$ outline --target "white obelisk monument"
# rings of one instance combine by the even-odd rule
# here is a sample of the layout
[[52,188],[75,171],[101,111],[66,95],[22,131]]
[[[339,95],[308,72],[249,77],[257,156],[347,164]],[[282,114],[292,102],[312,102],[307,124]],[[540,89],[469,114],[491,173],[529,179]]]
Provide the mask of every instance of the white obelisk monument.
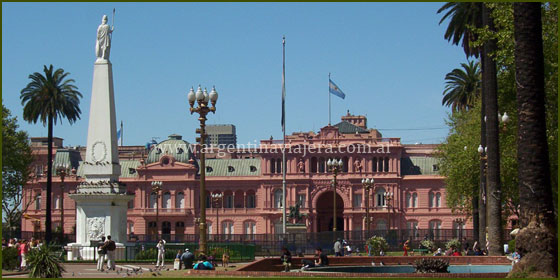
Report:
[[[118,155],[118,148],[114,96],[112,66],[109,57],[113,27],[107,24],[107,15],[102,18],[102,24],[97,28],[96,53],[96,60],[94,64],[92,92],[90,110],[86,155],[83,166],[85,181],[78,186],[75,194],[69,196],[75,200],[77,205],[76,230],[76,243],[68,245],[72,248],[72,259],[76,259],[78,254],[83,259],[89,259],[90,255],[85,248],[75,249],[82,246],[90,246],[90,241],[100,241],[103,236],[110,236],[117,244],[117,251],[122,248],[122,243],[126,242],[127,204],[134,196],[126,194],[126,187],[118,181],[121,172]],[[94,248],[87,248],[90,252]]]

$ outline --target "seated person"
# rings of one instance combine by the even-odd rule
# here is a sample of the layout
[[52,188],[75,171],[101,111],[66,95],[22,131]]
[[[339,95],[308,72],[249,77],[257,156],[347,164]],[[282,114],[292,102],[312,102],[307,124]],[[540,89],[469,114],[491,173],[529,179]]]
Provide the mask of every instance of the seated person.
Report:
[[461,252],[457,249],[454,249],[453,254],[452,252],[452,256],[462,256]]
[[442,256],[443,254],[442,249],[440,248],[436,249],[438,250],[432,255],[435,256]]
[[201,254],[199,258],[199,261],[195,264],[193,268],[196,270],[214,270],[214,266],[208,261],[206,256]]
[[476,247],[474,251],[474,255],[477,256],[483,256],[483,252],[482,251],[479,247]]
[[185,269],[190,269],[193,267],[193,263],[195,259],[195,257],[193,253],[188,250],[190,249],[186,248],[184,253],[181,255],[180,259],[183,263],[184,270]]
[[291,252],[285,247],[283,247],[282,250],[281,260],[285,268],[285,271],[289,271],[289,267],[291,267],[291,263],[292,259]]
[[313,262],[314,261],[308,260],[302,260],[303,265],[302,269],[310,268],[311,267],[315,267],[328,266],[329,264],[328,258],[326,254],[324,252],[323,253],[321,248],[316,248],[315,253],[315,255],[319,258]]
[[518,263],[521,257],[519,253],[516,250],[511,256],[507,256],[507,260],[508,259],[512,261],[512,266],[514,263]]

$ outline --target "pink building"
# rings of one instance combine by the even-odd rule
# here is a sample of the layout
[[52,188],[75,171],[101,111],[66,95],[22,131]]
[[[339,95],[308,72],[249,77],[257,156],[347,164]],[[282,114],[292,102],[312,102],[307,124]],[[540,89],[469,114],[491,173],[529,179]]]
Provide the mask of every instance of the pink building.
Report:
[[[333,226],[333,196],[331,182],[333,174],[327,171],[326,162],[333,158],[343,161],[342,171],[338,174],[336,191],[337,229],[347,231],[360,231],[365,229],[366,199],[369,199],[370,230],[407,229],[413,236],[419,230],[437,229],[433,233],[436,240],[442,229],[457,233],[460,226],[455,219],[466,217],[453,214],[445,201],[446,192],[444,178],[438,174],[438,161],[432,156],[436,145],[403,145],[398,138],[384,138],[376,129],[368,129],[366,117],[347,114],[338,124],[321,128],[319,132],[298,132],[287,136],[287,176],[286,203],[288,207],[300,202],[301,212],[308,215],[301,222],[306,224],[309,232],[331,231]],[[185,235],[197,232],[196,219],[199,215],[199,196],[198,163],[189,144],[178,135],[171,135],[167,139],[148,149],[141,146],[119,147],[121,170],[121,180],[136,197],[129,204],[127,231],[131,236],[153,235],[157,232],[179,240]],[[208,193],[223,193],[223,199],[213,200],[207,195],[207,220],[209,234],[268,234],[281,232],[282,164],[281,140],[261,140],[259,147],[239,147],[227,150],[214,149],[208,153],[206,167]],[[62,138],[56,145],[55,167],[64,166],[70,175],[65,178],[63,203],[64,211],[64,232],[73,233],[75,222],[75,202],[67,196],[83,181],[81,161],[85,158],[85,148],[62,148]],[[36,176],[24,187],[25,199],[32,202],[22,222],[22,231],[44,231],[46,178],[40,174],[46,162],[43,151],[35,164]],[[59,226],[61,217],[61,180],[56,175],[53,179],[53,226]],[[362,178],[373,178],[375,182],[367,198],[364,192]],[[162,188],[158,197],[152,190],[152,181],[162,181]],[[472,229],[472,222],[467,220],[463,228]],[[385,199],[385,192],[392,193],[392,200]],[[34,149],[40,152],[45,149],[38,144]],[[37,143],[42,138],[34,138]]]

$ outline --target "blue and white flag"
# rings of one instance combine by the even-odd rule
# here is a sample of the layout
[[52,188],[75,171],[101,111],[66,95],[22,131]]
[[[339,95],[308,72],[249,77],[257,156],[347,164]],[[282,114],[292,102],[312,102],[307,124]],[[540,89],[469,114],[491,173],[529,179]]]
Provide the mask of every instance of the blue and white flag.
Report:
[[119,141],[121,137],[122,128],[121,130],[120,128],[117,132],[117,141]]
[[329,91],[330,93],[339,97],[343,99],[345,99],[345,95],[339,87],[329,78]]

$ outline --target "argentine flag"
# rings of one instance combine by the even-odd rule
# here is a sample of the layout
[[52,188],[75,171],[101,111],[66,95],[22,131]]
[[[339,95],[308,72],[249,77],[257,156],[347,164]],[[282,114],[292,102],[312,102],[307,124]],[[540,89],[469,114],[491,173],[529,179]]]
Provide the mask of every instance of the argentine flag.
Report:
[[330,79],[329,80],[329,91],[330,93],[335,95],[343,99],[345,99],[345,95],[339,87]]

